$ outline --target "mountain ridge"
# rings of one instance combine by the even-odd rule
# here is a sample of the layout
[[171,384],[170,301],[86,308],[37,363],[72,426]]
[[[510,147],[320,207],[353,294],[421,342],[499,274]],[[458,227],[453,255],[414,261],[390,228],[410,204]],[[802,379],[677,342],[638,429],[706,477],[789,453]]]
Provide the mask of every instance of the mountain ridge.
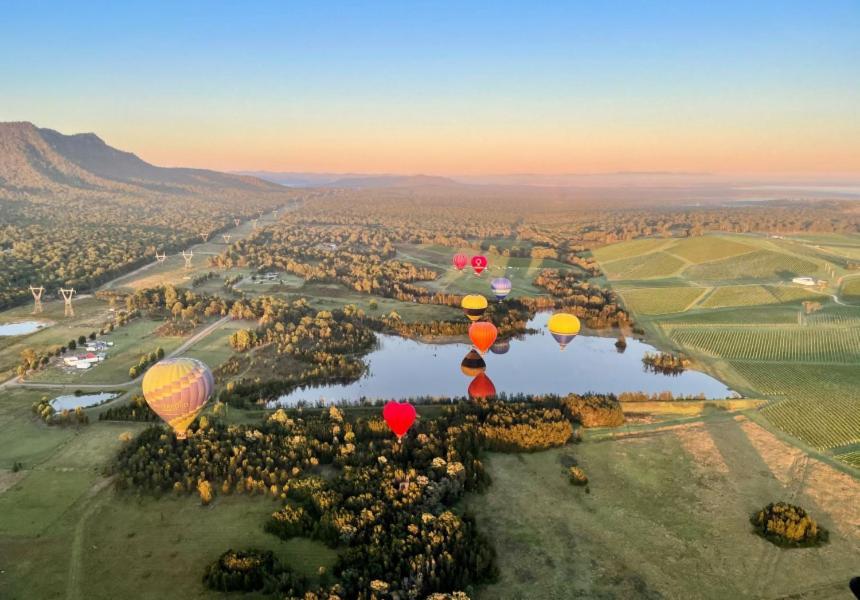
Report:
[[40,128],[29,122],[1,122],[0,127],[0,189],[15,192],[55,192],[67,190],[112,192],[134,194],[157,192],[173,194],[198,193],[214,189],[230,189],[262,192],[283,190],[283,186],[259,178],[202,169],[160,167],[146,162],[133,153],[113,148],[94,133],[64,134],[50,128]]

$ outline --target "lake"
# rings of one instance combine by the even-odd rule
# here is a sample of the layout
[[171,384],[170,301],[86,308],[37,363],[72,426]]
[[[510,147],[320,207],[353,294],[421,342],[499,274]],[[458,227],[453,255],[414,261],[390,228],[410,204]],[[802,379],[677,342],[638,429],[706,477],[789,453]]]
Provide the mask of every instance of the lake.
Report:
[[115,398],[121,394],[113,392],[100,392],[94,393],[77,395],[71,394],[59,396],[50,401],[51,406],[58,412],[65,410],[73,410],[79,407],[86,408],[98,405]]
[[32,333],[49,325],[48,323],[39,321],[23,321],[21,322],[0,324],[0,336],[17,336]]
[[[553,337],[544,328],[550,314],[544,313],[529,322],[529,327],[540,330],[538,333],[511,340],[509,350],[503,354],[489,352],[485,355],[486,373],[499,393],[514,394],[564,394],[589,391],[616,394],[627,391],[654,393],[669,391],[676,395],[704,395],[708,398],[722,398],[734,396],[733,392],[718,380],[701,372],[691,370],[672,376],[648,372],[643,368],[642,357],[648,352],[657,352],[654,347],[630,338],[623,354],[616,351],[614,338],[579,335],[561,352]],[[471,348],[470,343],[440,344],[426,344],[390,335],[377,335],[379,346],[366,356],[367,372],[359,381],[345,385],[331,385],[297,390],[282,396],[272,404],[293,405],[299,402],[314,403],[321,399],[329,402],[343,400],[403,398],[427,396],[444,397],[465,396],[472,379],[461,372],[461,362]]]

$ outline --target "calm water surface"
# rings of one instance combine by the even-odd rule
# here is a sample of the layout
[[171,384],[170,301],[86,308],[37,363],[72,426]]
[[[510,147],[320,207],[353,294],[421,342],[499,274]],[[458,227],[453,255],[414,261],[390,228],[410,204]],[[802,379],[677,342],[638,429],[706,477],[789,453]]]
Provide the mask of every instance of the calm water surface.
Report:
[[[669,391],[676,395],[696,395],[701,393],[710,398],[725,398],[733,395],[732,391],[715,378],[697,371],[687,371],[675,377],[645,372],[641,360],[645,353],[657,351],[652,346],[628,338],[625,353],[616,351],[614,338],[579,336],[562,352],[545,328],[549,314],[540,314],[530,322],[530,327],[539,329],[540,333],[512,340],[506,354],[487,353],[484,357],[487,366],[486,374],[492,381],[498,393],[557,394],[594,391],[618,394],[627,391],[641,391],[651,393]],[[472,379],[461,373],[460,363],[471,347],[469,343],[436,345],[420,343],[395,336],[378,335],[379,347],[365,357],[369,367],[365,376],[352,384],[323,386],[296,390],[279,398],[276,404],[291,405],[301,401],[307,402],[370,399],[403,398],[426,396],[447,397],[464,396]]]
[[114,398],[120,395],[114,392],[101,392],[96,393],[76,395],[72,394],[58,396],[51,401],[52,407],[58,412],[65,410],[73,410],[78,407],[85,408],[98,405]]
[[0,324],[0,336],[15,336],[28,334],[47,326],[47,323],[36,321],[24,321],[20,322]]

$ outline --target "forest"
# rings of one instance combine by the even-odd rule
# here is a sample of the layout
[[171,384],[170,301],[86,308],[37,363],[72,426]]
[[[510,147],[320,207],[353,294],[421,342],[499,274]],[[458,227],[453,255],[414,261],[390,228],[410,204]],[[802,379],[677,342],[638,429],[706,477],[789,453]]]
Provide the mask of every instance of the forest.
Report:
[[[159,426],[148,429],[122,449],[111,469],[119,489],[154,494],[197,494],[205,505],[221,494],[275,499],[281,504],[265,525],[266,532],[281,538],[310,537],[339,550],[331,584],[314,587],[254,549],[224,549],[207,570],[204,581],[214,589],[270,592],[305,598],[362,598],[425,597],[431,593],[464,591],[480,583],[496,579],[495,552],[470,515],[458,509],[458,502],[466,492],[480,493],[491,483],[481,460],[485,451],[528,452],[565,445],[574,438],[576,396],[566,397],[524,397],[514,401],[448,401],[433,407],[432,416],[422,416],[399,443],[379,417],[354,416],[333,406],[318,412],[279,409],[256,424],[226,426],[216,417],[205,417],[192,426],[187,441],[179,441]],[[324,467],[334,469],[334,475],[321,476]],[[607,407],[617,403],[608,396],[603,400]]]

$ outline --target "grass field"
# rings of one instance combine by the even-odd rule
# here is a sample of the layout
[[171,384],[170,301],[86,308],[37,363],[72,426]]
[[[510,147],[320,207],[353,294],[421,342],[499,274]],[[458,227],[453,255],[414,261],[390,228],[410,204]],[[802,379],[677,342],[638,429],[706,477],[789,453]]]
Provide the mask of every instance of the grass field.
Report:
[[669,277],[678,273],[687,265],[683,260],[665,252],[658,252],[650,254],[622,259],[606,263],[604,267],[610,280],[631,279],[645,279]]
[[[781,442],[752,422],[723,418],[612,441],[590,442],[567,448],[526,455],[493,454],[487,462],[494,483],[484,496],[470,498],[468,505],[493,540],[499,553],[500,581],[479,591],[477,600],[545,600],[561,598],[778,598],[782,597],[839,598],[856,569],[856,557],[860,547],[860,532],[850,524],[860,521],[860,505],[849,500],[860,492],[859,482]],[[807,507],[833,534],[828,547],[785,551],[751,534],[748,513],[776,499],[786,499]],[[590,477],[589,491],[569,485],[564,468],[576,461]]]
[[[809,236],[775,239],[749,235],[710,235],[699,238],[626,242],[601,249],[595,253],[627,307],[657,346],[691,355],[699,366],[724,380],[731,388],[768,399],[774,403],[761,410],[769,422],[813,447],[830,451],[839,458],[841,450],[860,440],[860,371],[856,368],[860,355],[860,306],[852,306],[852,299],[860,296],[860,278],[847,271],[843,259],[825,253],[816,245],[826,241],[846,256],[860,249],[860,236],[819,237]],[[678,271],[642,284],[640,273],[663,261],[668,252],[690,263]],[[827,279],[823,290],[810,289],[789,282],[797,274]],[[823,308],[806,315],[802,302],[815,299]],[[696,286],[708,285],[713,290],[691,300]]]
[[658,288],[622,288],[618,289],[628,309],[640,314],[651,315],[657,315],[682,312],[706,292],[708,288],[691,287]]

